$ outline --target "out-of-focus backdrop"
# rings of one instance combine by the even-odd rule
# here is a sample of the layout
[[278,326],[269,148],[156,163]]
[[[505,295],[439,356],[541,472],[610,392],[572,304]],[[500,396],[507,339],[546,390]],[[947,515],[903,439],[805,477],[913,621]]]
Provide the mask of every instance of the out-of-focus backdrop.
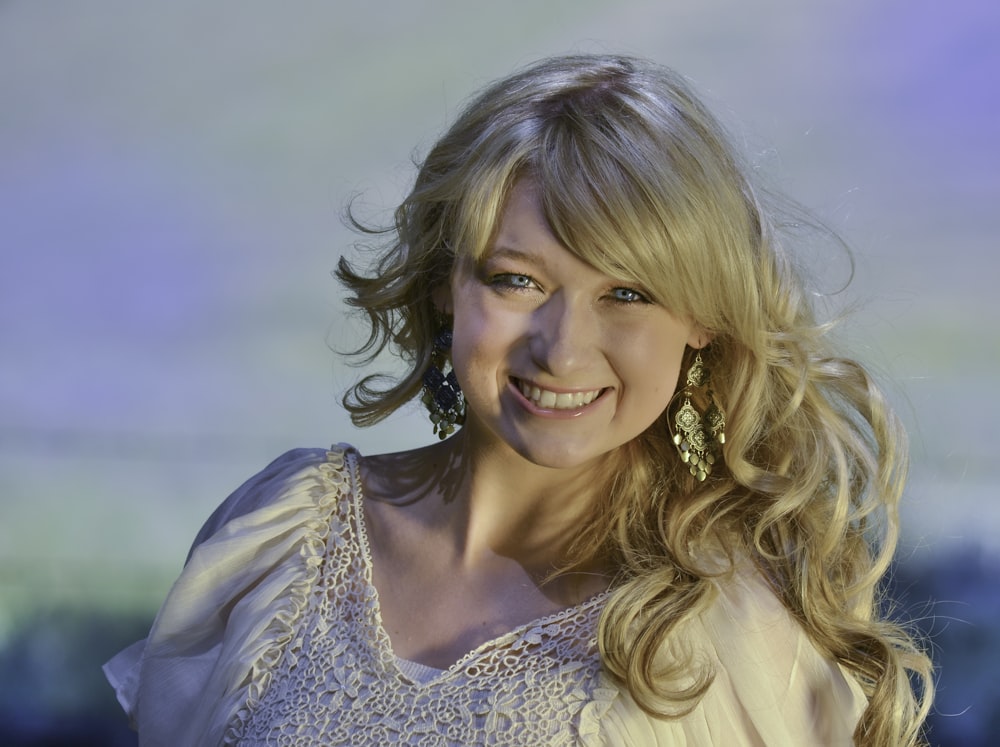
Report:
[[[986,0],[843,0],[828,2],[711,0],[339,2],[266,3],[255,0],[63,3],[7,0],[0,13],[0,744],[132,744],[97,667],[113,651],[143,634],[205,516],[236,485],[286,448],[349,440],[368,453],[422,443],[432,434],[416,408],[369,431],[353,430],[337,399],[358,373],[330,351],[357,339],[330,271],[355,239],[339,218],[349,197],[371,218],[385,219],[412,179],[411,155],[423,153],[468,95],[486,82],[536,58],[569,51],[621,51],[655,58],[688,74],[769,178],[841,231],[856,252],[857,277],[838,303],[860,308],[843,333],[861,357],[885,375],[912,434],[912,477],[906,501],[898,589],[934,640],[941,687],[930,740],[940,745],[986,745],[1000,730],[1000,590],[1000,467],[996,458],[1000,215],[1000,6]],[[819,251],[811,257],[822,283],[834,290],[849,273],[843,255]]]

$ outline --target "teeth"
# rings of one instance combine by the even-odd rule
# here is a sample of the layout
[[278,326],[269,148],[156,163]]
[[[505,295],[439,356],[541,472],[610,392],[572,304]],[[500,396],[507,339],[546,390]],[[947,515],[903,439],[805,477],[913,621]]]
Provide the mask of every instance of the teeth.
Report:
[[545,390],[533,385],[518,380],[518,385],[521,393],[539,407],[547,409],[575,409],[591,403],[600,393],[600,389],[583,392],[561,393]]

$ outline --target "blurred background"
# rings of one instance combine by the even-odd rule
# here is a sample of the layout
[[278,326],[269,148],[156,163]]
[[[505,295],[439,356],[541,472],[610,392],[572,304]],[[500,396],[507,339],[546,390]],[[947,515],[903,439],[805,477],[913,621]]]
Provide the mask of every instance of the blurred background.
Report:
[[[265,3],[254,0],[68,3],[0,1],[0,745],[134,745],[98,666],[112,653],[145,633],[203,519],[234,487],[288,447],[349,441],[368,453],[425,443],[431,427],[415,408],[367,432],[353,429],[339,407],[339,396],[358,374],[331,351],[358,339],[329,271],[356,238],[341,225],[342,208],[353,195],[368,218],[385,219],[412,179],[411,156],[423,154],[473,90],[535,58],[570,51],[619,51],[651,57],[688,75],[767,177],[839,230],[856,252],[857,278],[835,303],[859,307],[843,333],[859,356],[883,375],[912,435],[912,464],[896,590],[933,642],[940,690],[930,736],[933,745],[993,745],[1000,722],[1000,467],[996,458],[1000,208],[1000,7],[988,0],[840,0],[832,2],[709,0],[555,0]],[[810,258],[827,289],[839,288],[849,273],[843,254],[819,251]]]

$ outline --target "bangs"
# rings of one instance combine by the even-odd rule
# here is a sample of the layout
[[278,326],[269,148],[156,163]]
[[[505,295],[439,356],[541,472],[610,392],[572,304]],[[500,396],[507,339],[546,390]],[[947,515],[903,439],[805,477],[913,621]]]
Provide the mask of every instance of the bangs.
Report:
[[684,244],[686,210],[671,199],[671,192],[681,192],[670,183],[677,181],[670,169],[663,168],[664,153],[643,153],[649,149],[648,137],[630,139],[612,127],[602,128],[599,122],[587,122],[585,131],[569,116],[553,122],[527,176],[535,182],[541,196],[544,214],[554,234],[569,251],[609,276],[641,285],[655,301],[677,315],[691,312],[691,302],[685,291],[691,287],[683,255],[692,250]]
[[524,101],[520,94],[491,112],[476,101],[469,110],[470,123],[458,129],[466,134],[441,149],[447,163],[428,170],[439,177],[447,214],[445,234],[450,251],[480,262],[493,244],[511,190],[520,179],[533,181],[551,231],[567,250],[606,275],[641,288],[653,300],[677,316],[688,318],[716,331],[732,327],[757,305],[753,280],[745,271],[760,236],[742,173],[715,124],[690,101],[680,83],[670,81],[676,101],[624,75],[601,81],[584,81],[553,96],[546,92]]
[[692,309],[685,290],[693,260],[684,262],[683,255],[692,251],[690,239],[684,246],[685,236],[698,228],[678,199],[671,202],[670,193],[684,194],[679,178],[663,167],[663,153],[653,154],[614,132],[593,127],[591,122],[582,132],[567,115],[533,123],[530,145],[522,136],[517,147],[508,150],[505,158],[480,160],[465,167],[476,174],[465,173],[463,181],[470,186],[463,195],[453,237],[461,252],[478,262],[490,251],[511,191],[519,181],[531,181],[538,190],[545,218],[554,235],[567,250],[608,276],[641,286],[655,301],[674,313],[687,313]]

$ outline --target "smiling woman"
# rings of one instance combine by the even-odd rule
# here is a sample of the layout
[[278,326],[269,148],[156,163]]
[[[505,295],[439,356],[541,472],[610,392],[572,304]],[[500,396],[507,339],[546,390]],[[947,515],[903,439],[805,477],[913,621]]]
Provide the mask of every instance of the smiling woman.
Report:
[[356,423],[371,425],[420,395],[442,440],[411,452],[362,456],[349,446],[290,452],[243,485],[207,521],[148,638],[113,659],[106,668],[145,745],[388,744],[676,745],[917,745],[930,701],[929,660],[904,632],[878,614],[877,589],[895,548],[905,435],[862,366],[834,351],[813,311],[775,224],[717,123],[676,74],[647,62],[618,56],[569,56],[540,62],[490,86],[470,104],[425,158],[376,267],[360,271],[342,259],[338,275],[372,325],[363,356],[392,349],[409,367],[397,381],[370,374],[344,400]]
[[[538,189],[526,178],[513,186],[502,213],[492,247],[477,262],[468,257],[456,262],[441,313],[453,317],[452,360],[468,406],[463,438],[469,447],[498,455],[510,450],[534,466],[593,471],[592,479],[601,479],[604,457],[640,435],[661,415],[673,395],[685,347],[702,348],[709,335],[693,324],[679,319],[661,305],[647,301],[643,291],[621,286],[622,281],[602,273],[567,250],[548,227]],[[579,500],[589,502],[591,497],[581,493]]]

